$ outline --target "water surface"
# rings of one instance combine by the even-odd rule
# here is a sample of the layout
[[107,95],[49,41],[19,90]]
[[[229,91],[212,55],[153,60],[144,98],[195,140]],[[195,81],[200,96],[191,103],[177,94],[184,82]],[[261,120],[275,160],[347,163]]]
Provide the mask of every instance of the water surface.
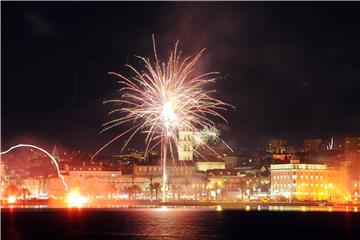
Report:
[[170,208],[166,209],[158,208],[43,208],[31,209],[14,208],[10,209],[2,209],[1,218],[2,239],[18,240],[23,239],[109,239],[234,239],[360,239],[360,214],[356,212],[298,211],[283,211],[255,210],[247,211],[241,209],[191,208]]

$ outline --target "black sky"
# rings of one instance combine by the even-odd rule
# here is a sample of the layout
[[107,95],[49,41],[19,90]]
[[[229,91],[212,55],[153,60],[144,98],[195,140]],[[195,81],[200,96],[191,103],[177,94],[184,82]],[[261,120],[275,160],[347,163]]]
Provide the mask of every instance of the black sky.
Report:
[[[225,113],[230,125],[220,127],[226,140],[231,144],[253,148],[266,138],[273,136],[284,137],[294,144],[299,144],[304,137],[327,137],[360,133],[360,3],[318,3],[302,2],[294,3],[228,2],[166,3],[114,2],[102,3],[88,2],[38,3],[1,2],[2,52],[1,100],[2,110],[2,141],[4,145],[13,144],[25,137],[40,139],[50,144],[59,144],[72,148],[93,152],[116,132],[98,134],[101,126],[107,119],[108,106],[102,104],[102,100],[115,96],[118,86],[115,79],[107,75],[108,70],[128,74],[124,63],[138,64],[134,55],[152,56],[151,34],[156,34],[160,56],[166,56],[178,38],[185,55],[193,54],[203,48],[208,48],[201,62],[201,70],[221,71],[221,78],[217,81],[218,96],[236,106],[236,111],[231,110]],[[121,142],[112,146],[110,151],[117,152]],[[133,144],[137,145],[140,139]]]

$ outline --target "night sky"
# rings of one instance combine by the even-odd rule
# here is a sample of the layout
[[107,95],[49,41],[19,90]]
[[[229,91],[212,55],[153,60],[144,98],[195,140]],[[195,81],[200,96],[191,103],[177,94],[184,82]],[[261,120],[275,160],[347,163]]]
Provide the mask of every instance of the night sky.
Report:
[[[134,55],[153,56],[151,34],[156,35],[160,57],[166,57],[178,38],[185,55],[192,55],[203,48],[207,49],[199,67],[205,71],[220,71],[222,76],[216,82],[217,94],[221,99],[236,106],[236,110],[230,110],[223,114],[229,121],[229,125],[219,124],[224,139],[233,146],[253,149],[268,137],[284,137],[294,144],[300,144],[305,137],[328,137],[360,133],[360,3],[264,3],[256,2],[162,3],[116,2],[100,3],[88,2],[38,3],[1,2],[2,33],[1,62],[2,148],[23,141],[38,141],[48,145],[55,144],[86,151],[94,152],[122,128],[99,135],[101,124],[108,120],[107,113],[111,106],[103,105],[101,101],[115,97],[119,87],[115,78],[108,75],[109,70],[119,72],[129,76],[130,72],[123,65],[128,63],[141,67]],[[107,152],[118,152],[122,144],[121,140],[113,145]],[[138,137],[131,146],[141,146],[142,139]]]

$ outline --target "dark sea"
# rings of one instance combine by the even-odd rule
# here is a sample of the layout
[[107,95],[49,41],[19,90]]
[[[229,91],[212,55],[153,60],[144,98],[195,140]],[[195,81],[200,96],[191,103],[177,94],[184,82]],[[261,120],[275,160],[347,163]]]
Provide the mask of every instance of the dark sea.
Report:
[[4,207],[1,211],[1,231],[3,240],[42,239],[54,240],[105,239],[113,240],[118,239],[219,239],[313,239],[321,240],[332,239],[355,239],[360,240],[360,212],[290,211],[251,210],[247,211],[239,209],[189,208],[170,208],[166,209],[158,208],[41,208],[33,209],[15,208],[9,209]]

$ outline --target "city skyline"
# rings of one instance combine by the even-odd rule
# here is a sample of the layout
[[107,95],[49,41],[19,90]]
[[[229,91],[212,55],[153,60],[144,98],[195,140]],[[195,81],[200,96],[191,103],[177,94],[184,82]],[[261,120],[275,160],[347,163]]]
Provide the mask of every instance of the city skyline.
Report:
[[[357,7],[349,3],[340,5],[335,3],[319,7],[299,3],[297,7],[287,4],[245,3],[223,3],[215,5],[200,3],[156,3],[139,5],[135,3],[101,4],[85,7],[80,4],[33,4],[29,6],[8,3],[3,15],[3,59],[2,92],[2,141],[4,146],[15,144],[22,138],[33,138],[50,145],[57,144],[94,153],[110,135],[98,134],[109,110],[101,101],[112,98],[117,80],[108,75],[108,71],[124,71],[123,63],[138,64],[134,55],[147,55],[151,53],[151,35],[155,34],[160,43],[159,51],[161,56],[166,56],[176,39],[180,39],[185,54],[207,48],[202,66],[206,70],[211,69],[222,73],[217,81],[217,94],[235,106],[236,110],[229,111],[224,115],[229,121],[228,126],[219,124],[223,138],[232,146],[254,149],[270,137],[282,137],[296,145],[301,145],[304,138],[327,138],[359,134],[359,101],[356,101],[360,89],[357,68],[359,60],[359,35],[354,29],[358,24]],[[119,141],[107,153],[117,153],[124,142]],[[130,147],[141,148],[143,140],[140,136]],[[181,16],[171,23],[164,21],[170,15]],[[136,18],[131,18],[127,8],[139,13]],[[152,12],[158,13],[156,17],[148,18]],[[191,14],[183,14],[191,8]],[[334,14],[341,17],[333,18]]]
[[360,239],[360,13],[360,4],[353,2],[187,2],[112,2],[14,2],[1,0],[2,42],[0,176],[1,238],[14,240],[25,239],[177,239]]

